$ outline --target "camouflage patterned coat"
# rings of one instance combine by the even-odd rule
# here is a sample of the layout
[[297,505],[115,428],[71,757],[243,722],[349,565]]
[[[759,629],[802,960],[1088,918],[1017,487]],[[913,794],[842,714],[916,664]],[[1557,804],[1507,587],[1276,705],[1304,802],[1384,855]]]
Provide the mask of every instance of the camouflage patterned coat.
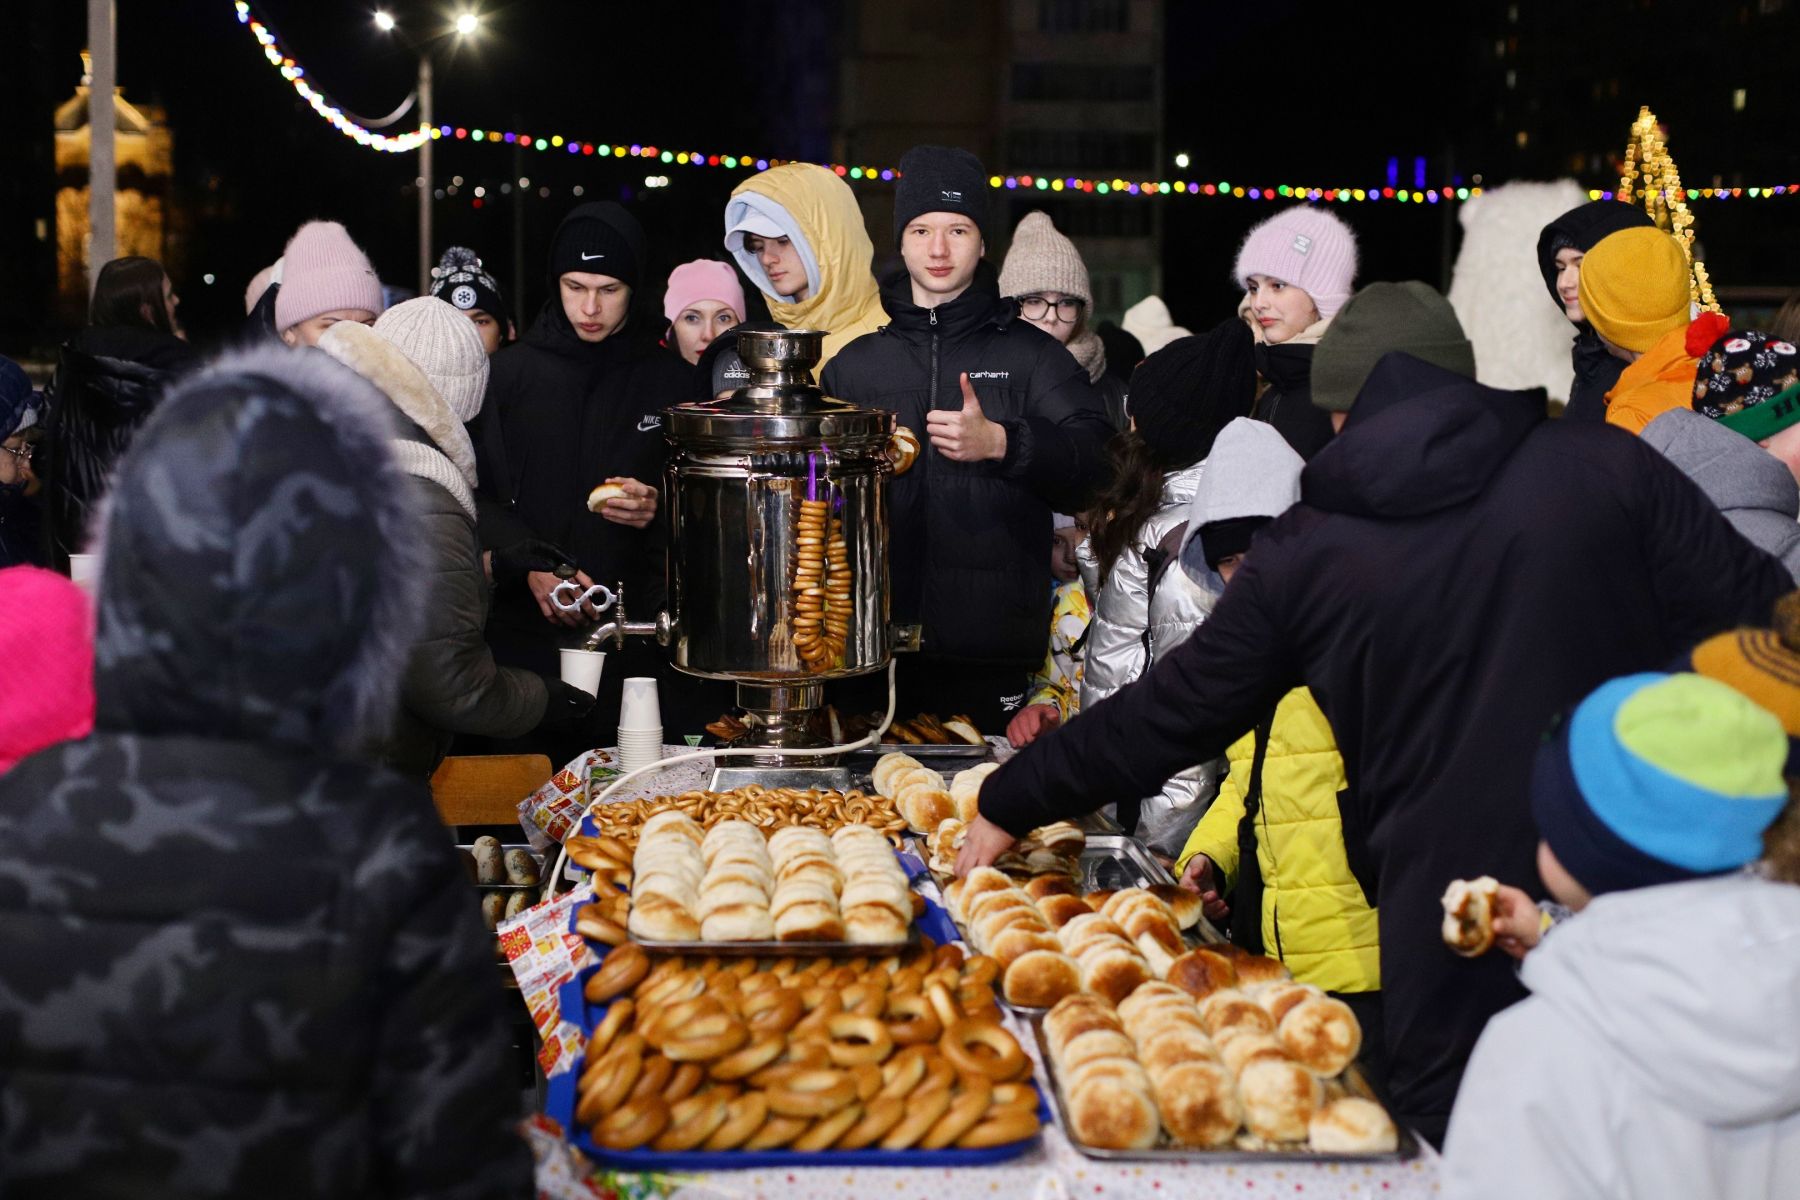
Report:
[[518,1115],[497,972],[466,882],[422,786],[342,755],[390,715],[407,648],[404,614],[416,599],[415,519],[388,450],[384,400],[324,356],[267,348],[228,361],[172,391],[120,467],[112,494],[96,642],[97,725],[93,735],[29,758],[0,780],[0,1190],[7,1197],[498,1197],[530,1194],[529,1160],[511,1125]]

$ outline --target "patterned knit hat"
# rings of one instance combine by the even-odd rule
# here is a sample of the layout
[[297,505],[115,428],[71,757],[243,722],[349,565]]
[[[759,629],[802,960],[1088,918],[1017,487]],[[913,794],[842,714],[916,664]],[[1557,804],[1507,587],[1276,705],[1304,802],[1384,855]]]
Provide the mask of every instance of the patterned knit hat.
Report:
[[1693,409],[1758,442],[1800,421],[1800,348],[1789,342],[1758,331],[1729,330],[1699,357],[1695,383]]
[[1073,242],[1056,229],[1051,218],[1040,210],[1026,215],[1016,227],[999,275],[999,294],[1009,298],[1044,291],[1053,291],[1078,298],[1088,307],[1092,307],[1092,291],[1088,269]]
[[1331,317],[1350,298],[1358,264],[1357,243],[1353,230],[1333,213],[1303,203],[1280,212],[1251,228],[1239,250],[1232,275],[1237,285],[1247,288],[1250,275],[1266,275],[1307,292],[1322,317]]
[[496,278],[484,268],[482,261],[474,251],[466,247],[452,246],[447,249],[431,273],[430,295],[446,301],[462,312],[479,310],[487,313],[503,325],[512,320],[512,308],[504,297]]
[[1781,722],[1735,689],[1700,675],[1643,673],[1609,681],[1590,694],[1539,752],[1530,787],[1533,811],[1540,834],[1567,872],[1593,895],[1730,872],[1762,856],[1761,835],[1786,805],[1789,793],[1782,774],[1789,746]]
[[0,689],[0,773],[6,772],[21,759],[61,742],[86,736],[92,729],[95,707],[93,672],[92,616],[86,594],[66,577],[29,565],[0,570],[0,657],[7,665],[10,685]]
[[1728,684],[1777,717],[1791,738],[1800,738],[1800,591],[1784,595],[1775,605],[1771,629],[1742,628],[1714,636],[1694,648],[1691,657],[1693,671]]
[[275,316],[278,331],[285,331],[323,313],[341,310],[361,310],[377,316],[383,309],[382,287],[373,266],[342,225],[335,222],[316,221],[303,224],[286,246],[282,259],[281,291],[277,294]]

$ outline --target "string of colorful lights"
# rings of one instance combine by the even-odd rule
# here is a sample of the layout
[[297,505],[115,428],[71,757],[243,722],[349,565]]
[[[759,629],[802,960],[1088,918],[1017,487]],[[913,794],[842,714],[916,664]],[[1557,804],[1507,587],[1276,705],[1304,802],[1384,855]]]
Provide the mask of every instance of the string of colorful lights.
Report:
[[[252,14],[248,0],[233,0],[238,20],[249,27],[268,60],[323,119],[359,145],[392,154],[414,150],[426,139],[463,141],[598,158],[635,158],[672,166],[764,171],[792,160],[761,156],[671,149],[645,143],[594,142],[551,135],[440,124],[390,136],[359,125],[308,83],[304,69],[282,49],[274,33]],[[1444,186],[1436,188],[1374,187],[1364,188],[1299,185],[1248,186],[1227,181],[1094,179],[1034,172],[990,175],[991,188],[1088,195],[1152,197],[1181,195],[1256,200],[1295,199],[1335,203],[1391,201],[1426,205],[1464,201],[1483,194],[1480,186]],[[1685,188],[1686,200],[1718,200],[1800,195],[1800,183],[1770,186]],[[891,182],[900,175],[895,168],[845,164],[822,164],[852,182]],[[1589,189],[1590,199],[1615,199],[1614,190]]]

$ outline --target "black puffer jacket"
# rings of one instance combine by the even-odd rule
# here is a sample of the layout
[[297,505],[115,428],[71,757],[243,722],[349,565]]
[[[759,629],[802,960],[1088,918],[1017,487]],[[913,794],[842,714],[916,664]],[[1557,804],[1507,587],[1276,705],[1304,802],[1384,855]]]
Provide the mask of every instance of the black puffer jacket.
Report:
[[512,1125],[519,1114],[498,972],[468,884],[423,785],[343,757],[344,750],[390,718],[420,591],[416,524],[389,449],[385,399],[324,355],[270,348],[233,359],[173,390],[118,468],[107,531],[96,648],[97,720],[92,736],[30,757],[0,779],[0,1189],[11,1200],[41,1197],[514,1197],[531,1194],[530,1160]]
[[108,326],[83,329],[60,349],[57,372],[46,394],[46,440],[35,466],[45,485],[44,504],[53,566],[66,571],[68,555],[84,551],[93,510],[105,494],[109,474],[173,377],[196,364],[200,357],[186,341],[148,327]]
[[413,633],[416,638],[402,684],[401,710],[392,739],[378,753],[397,770],[420,779],[428,778],[449,751],[456,734],[512,739],[534,730],[544,715],[548,692],[542,678],[525,669],[497,666],[484,636],[491,595],[483,571],[474,522],[445,487],[424,478],[408,480],[424,524],[422,538],[428,558],[428,602],[421,607]]
[[1312,356],[1316,346],[1312,344],[1268,344],[1258,343],[1254,349],[1257,373],[1269,385],[1256,401],[1252,416],[1275,427],[1294,450],[1308,461],[1330,443],[1334,434],[1329,414],[1312,403],[1310,377]]
[[[1044,554],[1052,536],[1052,513],[1082,511],[1105,474],[1104,446],[1112,434],[1102,403],[1079,363],[1049,335],[1017,317],[1016,305],[1000,300],[994,270],[984,261],[971,287],[955,300],[931,310],[913,304],[907,272],[901,268],[882,281],[882,300],[891,320],[881,330],[853,341],[828,364],[821,383],[828,395],[891,411],[920,437],[924,450],[911,470],[892,483],[890,528],[895,620],[923,622],[926,655],[1031,670],[1042,662],[1053,596],[1044,581]],[[962,409],[959,374],[967,372],[986,416],[1007,428],[1007,454],[1000,462],[955,463],[933,450],[926,435],[926,412]]]
[[[1621,230],[1654,224],[1645,211],[1634,204],[1611,200],[1597,200],[1576,207],[1545,226],[1540,235],[1537,252],[1541,271],[1554,303],[1561,309],[1563,303],[1557,292],[1555,254],[1566,246],[1586,252],[1608,235]],[[1571,353],[1575,376],[1563,419],[1604,422],[1606,413],[1606,395],[1615,385],[1626,363],[1608,350],[1585,320],[1578,325]]]
[[1774,600],[1792,586],[1783,565],[1744,541],[1692,483],[1642,440],[1603,426],[1546,421],[1542,392],[1499,392],[1401,353],[1387,355],[1368,378],[1343,434],[1305,469],[1302,502],[1262,533],[1206,623],[1139,681],[1023,751],[982,786],[980,812],[1015,833],[1152,791],[1174,773],[1219,755],[1297,685],[1309,686],[1337,736],[1350,788],[1339,800],[1349,861],[1379,912],[1389,1085],[1403,1119],[1440,1138],[1465,1062],[1488,1017],[1524,994],[1503,955],[1465,963],[1441,946],[1439,897],[1449,880],[1486,874],[1534,887],[1536,834],[1525,797],[1534,750],[1553,716],[1611,677],[1661,667],[1711,632],[1766,621]]

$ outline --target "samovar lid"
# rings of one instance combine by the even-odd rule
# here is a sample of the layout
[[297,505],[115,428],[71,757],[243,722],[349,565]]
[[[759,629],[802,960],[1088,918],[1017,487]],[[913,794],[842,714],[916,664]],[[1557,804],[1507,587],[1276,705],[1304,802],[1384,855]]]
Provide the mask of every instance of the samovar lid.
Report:
[[735,345],[726,352],[742,364],[743,372],[721,371],[725,377],[747,375],[749,382],[722,399],[680,405],[667,410],[666,431],[672,442],[731,450],[770,447],[790,448],[823,446],[834,449],[875,450],[883,446],[894,428],[894,415],[886,410],[864,408],[824,396],[814,382],[811,369],[822,353],[824,331],[787,329],[776,325],[740,325],[729,332]]

